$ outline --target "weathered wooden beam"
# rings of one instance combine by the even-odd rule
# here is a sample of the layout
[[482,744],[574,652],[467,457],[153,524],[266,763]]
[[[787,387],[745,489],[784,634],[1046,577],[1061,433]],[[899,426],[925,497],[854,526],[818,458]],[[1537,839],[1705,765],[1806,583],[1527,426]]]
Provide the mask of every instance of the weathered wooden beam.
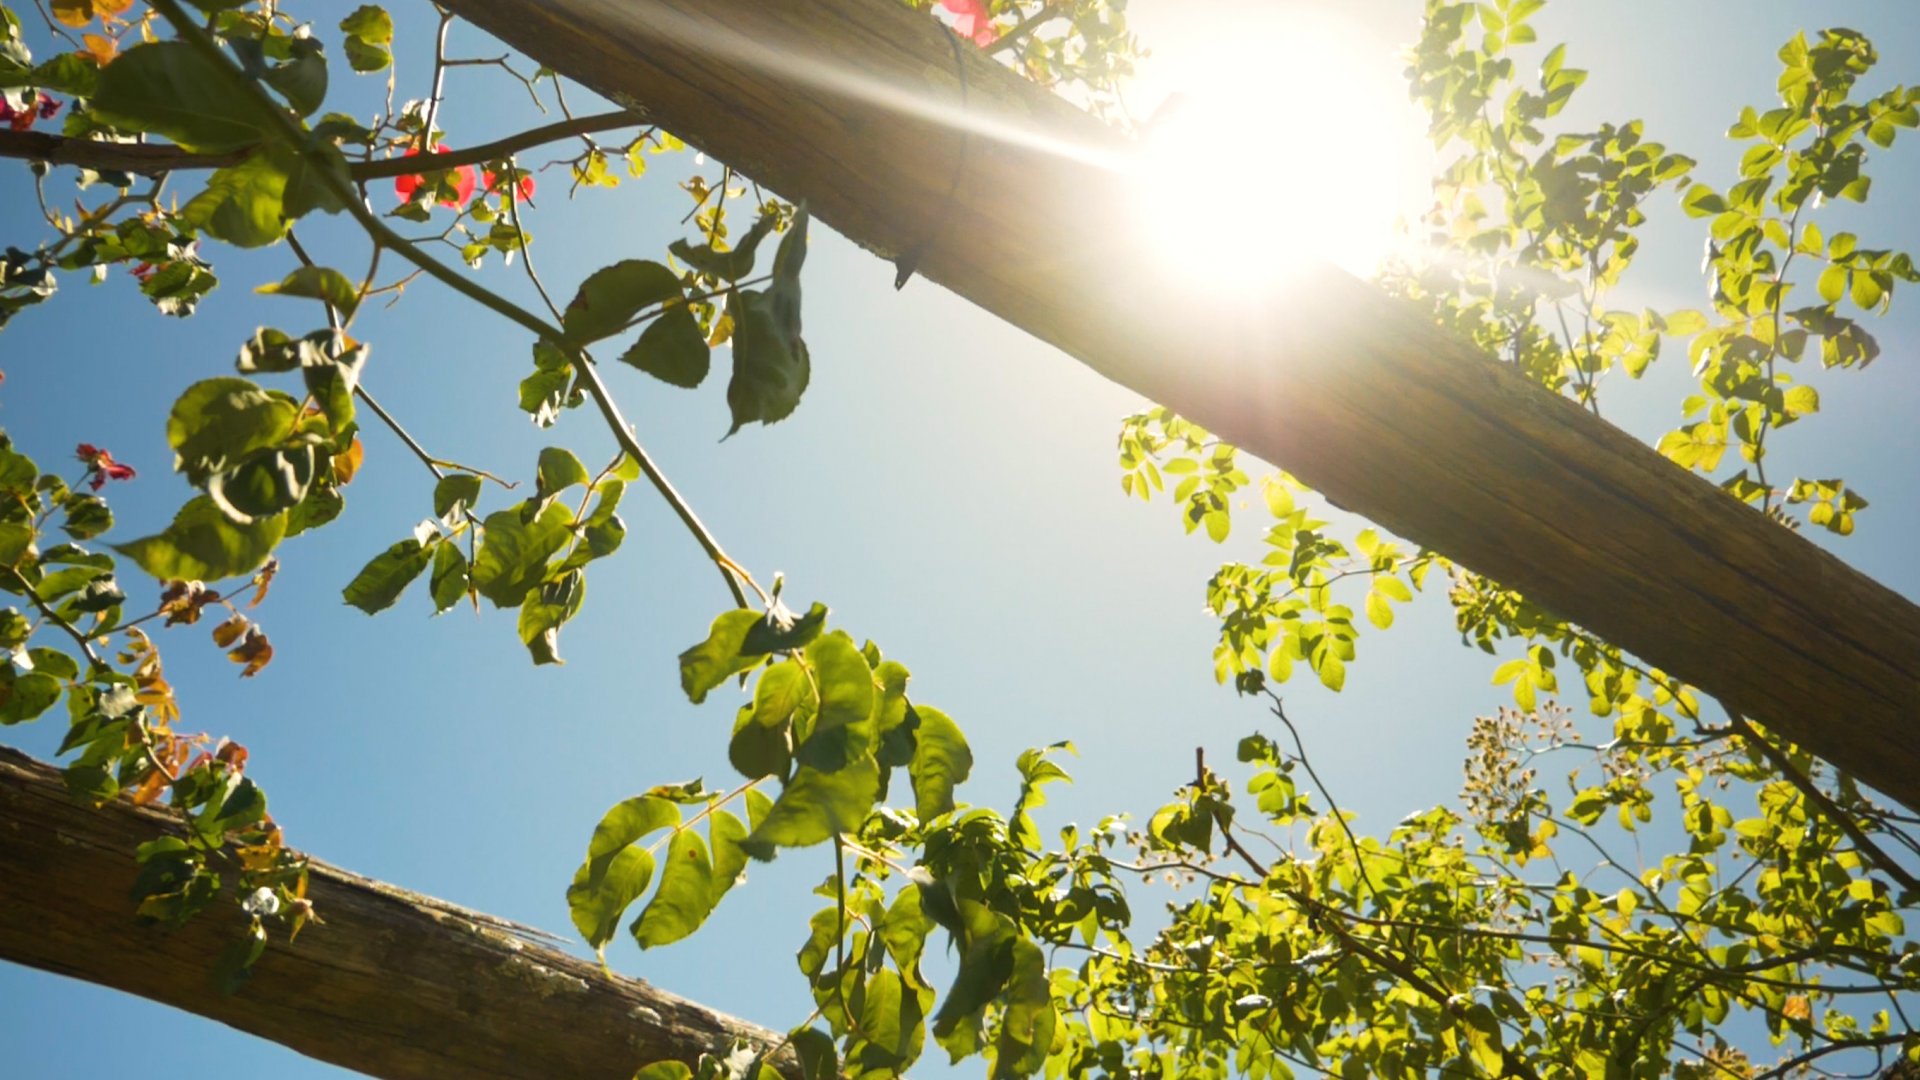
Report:
[[[377,1077],[417,1080],[475,1077],[549,1080],[559,1077],[628,1080],[639,1066],[668,1058],[693,1063],[702,1052],[725,1052],[737,1035],[771,1046],[773,1034],[635,980],[607,976],[594,964],[543,946],[509,923],[314,861],[308,892],[325,922],[306,926],[292,945],[276,935],[237,995],[221,995],[208,976],[214,961],[245,926],[233,905],[217,906],[175,931],[139,922],[130,899],[136,845],[175,829],[176,817],[119,800],[95,809],[72,800],[54,768],[0,746],[0,958],[133,993],[222,1022],[311,1056]],[[799,1076],[790,1052],[777,1061],[789,1075]]]
[[788,197],[807,199],[817,218],[886,258],[896,259],[1115,380],[1297,475],[1343,505],[1500,581],[1809,748],[1911,808],[1920,809],[1920,608],[1609,426],[1439,330],[1417,311],[1329,266],[1252,298],[1140,241],[1128,144],[1102,124],[950,38],[933,20],[888,0],[447,0],[444,5],[539,61],[653,120]]

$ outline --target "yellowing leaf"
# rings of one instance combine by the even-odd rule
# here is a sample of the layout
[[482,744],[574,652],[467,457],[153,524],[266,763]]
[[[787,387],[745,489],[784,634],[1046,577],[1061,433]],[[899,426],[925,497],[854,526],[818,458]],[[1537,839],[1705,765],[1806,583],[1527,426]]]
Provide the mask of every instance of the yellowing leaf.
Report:
[[67,26],[77,28],[86,26],[91,23],[95,15],[93,0],[52,0],[51,8],[54,19]]

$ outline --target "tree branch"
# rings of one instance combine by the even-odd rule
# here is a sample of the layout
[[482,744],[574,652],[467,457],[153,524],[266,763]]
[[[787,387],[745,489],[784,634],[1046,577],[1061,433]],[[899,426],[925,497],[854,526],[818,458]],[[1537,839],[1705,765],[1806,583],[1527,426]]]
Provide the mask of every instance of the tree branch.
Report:
[[[179,827],[166,812],[117,799],[95,810],[72,799],[54,767],[0,746],[0,912],[0,958],[104,985],[207,1017],[350,1069],[395,1080],[475,1076],[537,1080],[560,1076],[628,1080],[639,1066],[666,1058],[693,1064],[702,1052],[725,1053],[736,1037],[769,1048],[780,1036],[632,979],[604,975],[596,964],[542,945],[536,931],[312,860],[308,893],[325,923],[310,923],[291,944],[276,929],[249,982],[233,997],[213,989],[212,963],[245,926],[237,910],[210,909],[177,930],[141,924],[128,897],[137,869],[134,848]],[[783,1073],[798,1080],[797,1062],[789,1050],[772,1062]]]

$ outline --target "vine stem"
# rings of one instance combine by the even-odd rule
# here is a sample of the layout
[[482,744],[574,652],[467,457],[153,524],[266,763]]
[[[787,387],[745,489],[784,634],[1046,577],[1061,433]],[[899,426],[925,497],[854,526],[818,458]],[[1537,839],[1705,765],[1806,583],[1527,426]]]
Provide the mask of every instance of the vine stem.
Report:
[[695,826],[749,791],[754,789],[767,778],[761,777],[746,782],[716,799],[710,800],[706,806],[655,842],[647,849],[650,854],[655,853],[675,836]]
[[348,179],[332,166],[336,163],[308,150],[306,134],[226,57],[208,33],[184,13],[178,0],[151,0],[151,4],[173,27],[177,35],[210,62],[237,92],[244,94],[295,151],[316,165],[321,181],[378,245],[389,249],[460,294],[546,340],[563,344],[575,357],[580,379],[596,403],[622,450],[632,457],[722,574],[725,584],[739,608],[750,607],[731,567],[737,567],[688,504],[657,467],[630,429],[584,347],[566,344],[565,334],[547,321],[478,284],[420,250],[380,220],[365,205]]

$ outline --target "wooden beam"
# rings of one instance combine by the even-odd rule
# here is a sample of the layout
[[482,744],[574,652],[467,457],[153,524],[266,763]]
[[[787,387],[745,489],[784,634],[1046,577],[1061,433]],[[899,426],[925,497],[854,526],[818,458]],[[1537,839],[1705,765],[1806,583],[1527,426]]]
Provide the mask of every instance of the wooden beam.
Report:
[[[550,949],[510,923],[314,861],[309,894],[325,923],[308,925],[291,946],[277,934],[237,995],[221,995],[208,977],[214,961],[246,925],[233,905],[219,905],[174,931],[139,923],[129,897],[136,845],[176,829],[177,817],[117,800],[95,810],[70,798],[55,768],[0,746],[0,958],[147,997],[286,1045],[304,1054],[377,1077],[417,1080],[475,1077],[550,1080],[555,1077],[629,1080],[639,1066],[667,1058],[692,1064],[703,1051],[724,1054],[736,1036],[769,1046],[778,1036],[635,980],[608,976],[595,964]],[[800,1076],[789,1051],[776,1062],[784,1073]]]
[[1052,344],[1099,372],[1295,474],[1337,502],[1505,584],[1814,751],[1912,809],[1920,809],[1920,608],[1615,429],[1439,330],[1418,311],[1329,266],[1251,297],[1141,241],[1127,143],[1100,123],[953,39],[932,20],[892,0],[444,0],[444,5],[537,60],[638,112],[790,198],[806,198],[817,219]]

